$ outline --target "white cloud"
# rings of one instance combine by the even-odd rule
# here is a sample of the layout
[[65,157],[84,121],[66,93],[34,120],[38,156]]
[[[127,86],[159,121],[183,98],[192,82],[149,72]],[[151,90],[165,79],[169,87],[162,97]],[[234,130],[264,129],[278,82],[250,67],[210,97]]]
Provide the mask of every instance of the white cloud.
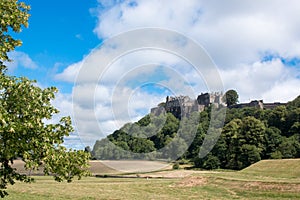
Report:
[[[93,92],[89,92],[90,87],[87,85],[81,85],[77,90],[76,94],[83,95],[81,96],[73,97],[72,107],[73,111],[73,120],[81,140],[86,145],[93,145],[93,142],[98,139],[104,137],[128,122],[134,122],[138,120],[151,110],[148,109],[156,106],[158,102],[161,102],[165,95],[151,95],[144,91],[139,89],[133,90],[133,89],[124,87],[120,88],[115,88],[115,93],[111,90],[100,85],[99,84]],[[96,98],[88,98],[93,96]],[[101,96],[102,93],[105,96]],[[83,96],[88,96],[87,98]]]
[[209,2],[205,1],[192,0],[188,1],[176,0],[171,3],[166,1],[152,0],[137,0],[137,6],[133,8],[129,6],[127,1],[108,10],[99,14],[99,23],[95,30],[99,37],[109,37],[124,31],[136,28],[151,27],[160,27],[179,31],[195,39],[206,48],[220,67],[231,67],[238,62],[248,62],[258,58],[257,52],[272,49],[286,55],[299,55],[299,46],[294,44],[299,42],[299,37],[300,31],[298,27],[300,15],[296,8],[300,6],[298,1],[289,1],[289,5],[282,1],[278,0],[272,1],[227,1],[224,4],[214,0]]
[[[55,99],[52,101],[52,105],[59,110],[58,114],[53,115],[51,119],[46,121],[46,123],[49,123],[54,124],[59,123],[59,122],[62,117],[71,116],[72,120],[73,119],[75,118],[72,116],[73,110],[72,95],[70,94],[66,94],[59,92],[55,94]],[[85,145],[82,141],[81,141],[77,131],[76,130],[76,125],[74,120],[73,121],[73,125],[75,129],[75,132],[71,132],[69,136],[64,138],[64,144],[67,148],[78,149],[84,149]]]
[[[215,1],[193,0],[185,1],[181,0],[167,1],[154,0],[116,1],[98,0],[100,5],[98,9],[98,24],[93,31],[101,38],[108,38],[115,36],[120,40],[115,40],[82,61],[69,66],[61,73],[56,76],[57,79],[71,82],[75,81],[74,77],[80,73],[75,89],[76,93],[74,105],[79,113],[77,126],[90,137],[94,134],[106,135],[125,123],[133,119],[135,120],[142,116],[141,110],[148,108],[158,103],[164,98],[165,94],[156,95],[138,88],[145,83],[153,81],[169,89],[173,87],[176,94],[186,91],[189,86],[197,93],[217,86],[212,86],[218,75],[216,71],[210,70],[210,65],[203,67],[200,73],[193,70],[192,64],[196,65],[199,63],[186,63],[185,57],[195,58],[203,56],[203,52],[194,51],[192,44],[182,37],[171,37],[160,46],[177,50],[177,54],[156,49],[142,49],[131,52],[126,51],[126,47],[139,47],[140,37],[149,40],[147,44],[158,45],[164,35],[156,35],[152,37],[142,32],[129,38],[118,37],[120,33],[138,28],[155,27],[177,31],[191,38],[204,47],[217,65],[226,90],[233,88],[239,92],[242,102],[254,99],[262,99],[266,102],[293,100],[299,93],[299,69],[285,66],[279,58],[275,58],[268,61],[262,61],[263,55],[275,54],[283,58],[289,58],[300,57],[300,14],[298,10],[300,4],[298,0],[283,1],[279,0],[251,1],[229,0],[225,2]],[[89,66],[88,70],[79,67],[83,65]],[[115,117],[112,112],[112,102],[114,106]],[[165,70],[158,71],[160,66]],[[94,118],[97,122],[92,122]]]
[[[227,87],[234,87],[226,81],[235,80],[236,74],[247,74],[251,70],[265,70],[264,64],[259,65],[262,55],[268,52],[274,52],[285,58],[290,57],[299,57],[300,53],[300,30],[299,26],[300,22],[300,13],[297,11],[300,6],[300,2],[296,0],[289,1],[289,4],[282,0],[248,1],[228,0],[225,4],[215,0],[207,1],[192,0],[188,1],[176,0],[171,3],[166,1],[152,0],[136,0],[135,6],[130,6],[128,1],[122,1],[114,6],[108,6],[107,9],[100,8],[98,17],[99,19],[98,24],[94,31],[101,37],[109,37],[131,29],[147,27],[158,27],[170,29],[181,32],[194,39],[205,47],[220,69],[228,76],[232,74],[233,76],[225,78],[224,82]],[[265,86],[256,87],[255,92],[260,93],[265,92],[267,87],[270,89],[275,86],[276,80],[272,79],[271,75],[278,70],[271,70],[268,77],[263,76],[263,71],[260,76],[255,72],[255,78],[247,77],[234,81],[244,85],[237,88],[242,89],[241,93],[248,91],[254,91],[251,87],[262,81]],[[285,73],[275,77],[281,79],[285,79]],[[297,73],[295,74],[290,74],[289,78],[295,78]],[[256,67],[250,63],[256,63]],[[250,84],[242,84],[247,81]],[[100,4],[104,2],[99,0]],[[250,69],[247,66],[255,68]],[[283,69],[287,66],[281,66]]]
[[286,80],[281,82],[277,82],[274,87],[273,87],[268,91],[267,91],[263,94],[263,98],[265,101],[266,102],[287,102],[293,100],[298,96],[299,96],[299,90],[300,80],[298,79],[292,79],[290,80]]
[[74,83],[75,80],[82,64],[82,62],[79,62],[75,63],[71,65],[64,69],[64,71],[58,74],[56,74],[54,78],[57,80],[58,80]]
[[[300,81],[300,80],[296,77],[300,75],[300,71],[293,68],[289,68],[285,66],[280,59],[276,59],[266,62],[254,62],[256,63],[245,65],[247,64],[242,65],[238,68],[223,70],[220,73],[224,82],[226,88],[234,88],[239,91],[240,101],[243,102],[248,102],[249,100],[260,99],[271,102],[277,101],[286,102],[293,99],[298,96],[300,91],[298,86],[294,84]],[[290,86],[287,84],[291,84]]]
[[38,66],[26,53],[18,51],[14,51],[10,53],[9,52],[9,56],[13,61],[14,62],[10,62],[6,63],[8,67],[9,72],[13,72],[17,67],[23,67],[27,69],[37,69],[38,67]]

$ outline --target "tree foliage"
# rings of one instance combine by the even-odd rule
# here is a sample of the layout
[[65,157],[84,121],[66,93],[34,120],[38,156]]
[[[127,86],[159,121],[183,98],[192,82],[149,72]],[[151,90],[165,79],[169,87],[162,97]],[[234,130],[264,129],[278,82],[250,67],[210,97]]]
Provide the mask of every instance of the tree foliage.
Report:
[[[150,115],[147,115],[136,123],[124,125],[121,129],[116,131],[105,139],[96,142],[92,152],[96,159],[101,159],[139,159],[139,153],[149,153],[154,152],[162,148],[168,144],[176,135],[178,131],[179,127],[179,120],[174,117],[171,113],[168,113],[166,117],[160,116],[156,117],[152,116],[150,121]],[[171,151],[171,148],[176,148],[171,145],[164,153],[167,154],[168,151]],[[182,140],[178,139],[178,143],[183,145]],[[160,154],[159,157],[164,155]],[[187,146],[183,146],[184,149]],[[148,158],[151,159],[152,157]]]
[[18,173],[12,166],[15,159],[22,159],[25,163],[26,170],[36,170],[43,166],[44,174],[53,175],[57,181],[67,180],[69,182],[76,176],[80,179],[81,177],[89,174],[87,170],[88,165],[89,155],[83,151],[69,150],[63,147],[64,137],[68,136],[73,130],[70,117],[65,117],[61,118],[60,122],[55,124],[49,123],[53,116],[59,112],[58,110],[51,105],[51,101],[55,98],[56,88],[52,87],[43,89],[37,86],[35,82],[23,77],[19,78],[6,75],[4,61],[10,61],[7,53],[13,50],[17,46],[21,45],[21,41],[13,38],[10,31],[16,32],[20,32],[22,26],[28,27],[29,6],[14,0],[2,0],[0,3],[0,61],[1,68],[0,77],[0,197],[7,195],[6,189],[8,184],[13,184],[17,181],[31,182],[32,178]]
[[234,90],[228,90],[225,94],[225,101],[227,105],[227,106],[231,106],[237,104],[238,100],[239,97],[237,92]]
[[0,60],[1,70],[5,68],[3,64],[4,61],[8,61],[10,60],[7,54],[9,52],[15,49],[15,47],[19,46],[22,44],[21,40],[16,39],[14,38],[10,35],[10,31],[16,32],[20,32],[22,27],[22,26],[26,27],[28,26],[28,22],[29,14],[28,12],[30,8],[31,7],[22,2],[18,2],[17,0],[1,0],[0,5]]
[[[213,142],[214,137],[210,138],[213,135],[207,135],[210,123],[211,112],[210,107],[199,113],[193,113],[190,118],[177,119],[169,112],[165,120],[159,116],[146,116],[136,123],[132,124],[128,124],[107,137],[114,144],[120,148],[118,151],[113,148],[109,149],[109,146],[101,141],[97,141],[93,149],[93,154],[99,159],[124,158],[128,158],[127,151],[144,152],[148,152],[145,147],[149,146],[146,141],[155,146],[148,149],[152,151],[158,151],[163,148],[166,147],[162,154],[154,154],[156,159],[167,158],[162,155],[168,155],[170,159],[181,159],[193,161],[196,167],[208,169],[222,168],[233,169],[241,169],[250,165],[262,159],[293,158],[300,158],[300,108],[299,97],[285,106],[279,106],[274,109],[264,110],[257,108],[228,108],[224,126],[222,130],[215,128],[212,132],[222,131],[221,135],[211,152],[205,158],[199,158],[199,150],[206,147],[202,145],[205,137]],[[190,130],[196,130],[195,136],[191,139],[192,143],[187,145],[186,141],[191,137]],[[197,125],[196,127],[189,123],[194,116],[197,116]],[[144,137],[140,143],[135,142],[140,135]],[[214,123],[218,124],[218,118]],[[179,151],[187,150],[183,153]],[[219,127],[217,124],[212,126]]]
[[[54,93],[58,90],[54,87],[43,89],[35,86],[33,81],[31,81],[26,78],[18,78],[6,76],[2,74],[0,77],[0,117],[0,160],[1,166],[0,170],[1,182],[0,189],[6,189],[8,183],[14,184],[14,180],[29,181],[30,179],[17,173],[15,169],[10,166],[13,164],[14,159],[22,159],[25,163],[25,168],[29,170],[36,170],[43,164],[45,174],[53,174],[57,180],[61,180],[65,179],[69,181],[75,176],[87,175],[87,164],[89,156],[82,151],[67,150],[61,146],[66,136],[73,131],[71,124],[71,119],[68,117],[61,118],[60,123],[55,124],[47,123],[58,110],[51,105],[51,100],[55,98]],[[0,190],[0,195],[3,196],[6,194],[4,190]]]

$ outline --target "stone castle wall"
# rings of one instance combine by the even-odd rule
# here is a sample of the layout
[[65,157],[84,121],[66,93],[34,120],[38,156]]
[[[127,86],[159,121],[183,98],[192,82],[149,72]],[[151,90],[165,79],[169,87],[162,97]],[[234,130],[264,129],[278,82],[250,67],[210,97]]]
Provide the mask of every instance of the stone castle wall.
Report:
[[223,94],[221,93],[211,93],[213,94],[206,93],[202,93],[196,98],[198,99],[191,99],[191,98],[187,96],[183,96],[175,97],[168,96],[167,95],[165,104],[161,104],[164,106],[159,106],[151,109],[151,113],[157,116],[164,113],[168,112],[173,114],[176,117],[180,119],[183,117],[187,117],[193,112],[200,112],[204,110],[206,106],[207,107],[212,104],[214,104],[218,106],[221,104],[226,105],[222,103]]
[[273,109],[279,106],[286,105],[286,103],[274,102],[276,103],[264,103],[263,100],[254,100],[248,103],[243,103],[230,106],[229,108],[239,108],[252,107],[262,109]]
[[[187,117],[193,112],[201,112],[207,107],[211,105],[215,105],[216,107],[223,106],[227,106],[223,101],[223,93],[202,93],[198,95],[197,99],[192,99],[187,96],[180,96],[176,97],[166,96],[166,102],[161,104],[157,107],[151,109],[151,114],[157,115],[164,114],[168,112],[172,114],[179,119],[183,117]],[[243,103],[230,106],[229,108],[239,108],[252,107],[262,109],[272,109],[278,106],[285,105],[285,103],[281,103],[277,102],[273,103],[263,103],[263,100],[255,100],[248,103]]]

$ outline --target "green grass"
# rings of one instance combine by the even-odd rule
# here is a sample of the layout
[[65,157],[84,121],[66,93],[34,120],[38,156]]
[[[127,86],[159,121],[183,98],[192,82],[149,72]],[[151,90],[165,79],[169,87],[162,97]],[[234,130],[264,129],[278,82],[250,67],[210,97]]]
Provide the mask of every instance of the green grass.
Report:
[[[130,179],[126,178],[114,179],[109,178],[105,179],[93,178],[92,177],[70,183],[56,183],[52,181],[50,177],[37,177],[36,183],[28,184],[19,183],[11,187],[8,192],[10,193],[7,199],[20,199],[24,200],[47,199],[145,199],[231,199],[281,199],[285,198],[292,199],[300,199],[299,190],[293,185],[288,183],[282,184],[277,183],[267,184],[248,181],[232,180],[214,177],[205,176],[205,182],[202,184],[202,177],[198,175],[189,178],[179,179]],[[193,184],[189,185],[189,180],[196,180],[200,177],[201,182],[197,184]]]
[[258,176],[270,177],[277,178],[298,179],[300,179],[300,172],[299,168],[300,164],[300,159],[284,159],[282,160],[264,160],[254,164],[247,168],[241,171],[241,173]]
[[300,172],[299,164],[299,160],[275,160],[273,161],[262,161],[244,170],[240,171],[195,172],[193,175],[183,178],[164,179],[144,178],[101,178],[89,177],[79,181],[75,181],[71,183],[58,183],[53,181],[51,177],[36,177],[36,182],[31,184],[19,183],[9,187],[8,191],[10,195],[5,199],[16,200],[20,199],[24,200],[63,199],[141,199],[145,200],[150,199],[198,199],[294,199],[300,199],[300,177],[296,175]]

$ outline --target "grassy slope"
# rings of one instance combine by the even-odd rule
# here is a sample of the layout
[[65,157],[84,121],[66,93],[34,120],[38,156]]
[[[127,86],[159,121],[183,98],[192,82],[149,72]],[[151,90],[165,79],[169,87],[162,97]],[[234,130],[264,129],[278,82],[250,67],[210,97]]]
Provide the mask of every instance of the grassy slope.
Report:
[[275,160],[273,161],[262,161],[242,171],[230,172],[206,172],[200,173],[198,172],[191,176],[183,178],[167,179],[131,179],[125,178],[113,179],[88,178],[68,184],[66,183],[57,183],[52,181],[50,177],[37,177],[37,182],[32,184],[19,183],[9,188],[10,196],[6,199],[20,199],[24,200],[28,199],[32,200],[37,199],[146,199],[226,199],[300,199],[300,177],[296,174],[300,173],[299,160]]
[[241,173],[252,175],[265,176],[265,177],[282,178],[296,179],[299,178],[300,180],[300,159],[286,159],[282,160],[264,160],[254,164],[247,168],[241,171]]

